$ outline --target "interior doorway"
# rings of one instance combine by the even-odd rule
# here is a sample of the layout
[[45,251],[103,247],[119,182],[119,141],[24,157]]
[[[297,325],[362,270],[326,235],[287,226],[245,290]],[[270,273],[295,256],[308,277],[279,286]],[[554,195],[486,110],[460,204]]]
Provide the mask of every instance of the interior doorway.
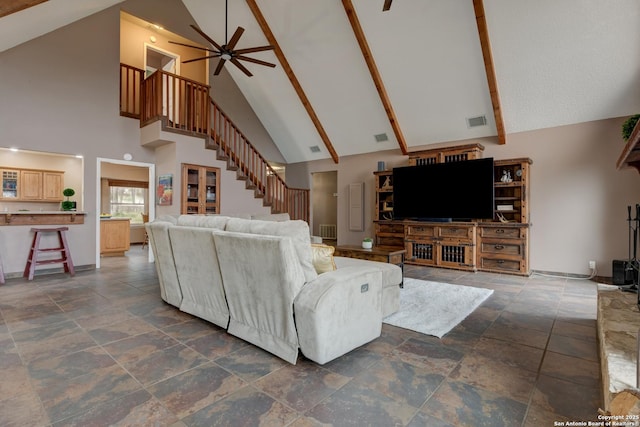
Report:
[[144,60],[145,78],[152,74],[156,71],[160,70],[179,75],[180,73],[180,64],[179,55],[152,45],[145,43],[145,49]]
[[[96,179],[96,215],[98,218],[96,228],[96,258],[95,265],[98,270],[101,264],[101,235],[99,213],[102,212],[102,182],[103,168],[104,164],[108,164],[125,165],[146,168],[148,172],[147,176],[149,189],[148,194],[148,206],[149,222],[155,218],[155,194],[154,190],[155,186],[155,164],[131,161],[102,158],[97,158]],[[150,249],[148,252],[148,262],[154,262],[153,252]]]
[[311,202],[312,210],[312,229],[313,235],[322,237],[324,243],[331,244],[337,244],[338,237],[337,232],[338,227],[337,220],[338,217],[337,212],[338,208],[337,203],[338,186],[337,181],[337,171],[329,171],[327,172],[317,172],[312,174],[312,198]]

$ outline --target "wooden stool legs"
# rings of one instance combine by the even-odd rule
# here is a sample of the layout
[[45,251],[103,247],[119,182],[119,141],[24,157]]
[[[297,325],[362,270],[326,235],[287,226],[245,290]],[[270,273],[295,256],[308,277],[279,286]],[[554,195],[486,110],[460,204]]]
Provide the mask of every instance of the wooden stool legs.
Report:
[[[36,265],[51,264],[57,264],[62,263],[64,266],[64,271],[72,276],[75,274],[73,263],[71,258],[71,254],[68,246],[65,233],[69,227],[61,227],[57,228],[34,228],[30,229],[35,233],[30,249],[23,276],[28,278],[28,280],[33,280]],[[40,248],[40,244],[41,234],[47,232],[57,232],[59,244],[59,247],[51,248]],[[38,253],[60,252],[60,258],[40,260],[38,260]]]

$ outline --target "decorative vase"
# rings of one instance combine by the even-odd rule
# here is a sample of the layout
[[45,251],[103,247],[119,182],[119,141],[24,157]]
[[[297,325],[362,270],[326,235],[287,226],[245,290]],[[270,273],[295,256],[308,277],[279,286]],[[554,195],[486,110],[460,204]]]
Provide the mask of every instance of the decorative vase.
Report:
[[369,249],[371,249],[373,244],[372,241],[363,241],[362,244],[362,248]]

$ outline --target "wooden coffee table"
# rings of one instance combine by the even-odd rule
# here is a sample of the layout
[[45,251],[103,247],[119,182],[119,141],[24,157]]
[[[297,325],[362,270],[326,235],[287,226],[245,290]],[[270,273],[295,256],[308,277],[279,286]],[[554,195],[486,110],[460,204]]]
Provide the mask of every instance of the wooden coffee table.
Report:
[[[389,263],[397,265],[401,267],[404,277],[404,257],[406,250],[400,247],[384,246],[374,246],[369,250],[357,245],[341,245],[335,247],[334,255],[337,256],[354,258]],[[401,282],[400,287],[403,287],[403,282]]]

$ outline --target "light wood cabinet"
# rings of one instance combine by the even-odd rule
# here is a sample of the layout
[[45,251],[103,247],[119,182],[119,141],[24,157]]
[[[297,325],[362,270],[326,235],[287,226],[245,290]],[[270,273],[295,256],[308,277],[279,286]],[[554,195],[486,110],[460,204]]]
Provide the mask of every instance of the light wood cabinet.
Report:
[[20,171],[20,179],[19,198],[23,200],[42,200],[43,188],[43,174],[41,171],[25,170]]
[[219,214],[219,184],[220,168],[189,164],[182,164],[182,179],[181,214]]
[[63,200],[64,172],[32,169],[17,169],[0,168],[2,175],[2,193],[0,196],[0,200],[5,201],[43,202],[58,202]]
[[100,219],[100,254],[107,256],[123,256],[125,252],[129,250],[130,246],[130,221],[127,217],[122,219]]
[[2,181],[2,194],[0,195],[0,199],[4,201],[13,200],[18,200],[18,190],[20,186],[20,172],[17,170],[1,169]]
[[55,172],[43,172],[42,200],[54,202],[62,201],[64,197],[62,193],[64,188],[64,177],[63,173]]

